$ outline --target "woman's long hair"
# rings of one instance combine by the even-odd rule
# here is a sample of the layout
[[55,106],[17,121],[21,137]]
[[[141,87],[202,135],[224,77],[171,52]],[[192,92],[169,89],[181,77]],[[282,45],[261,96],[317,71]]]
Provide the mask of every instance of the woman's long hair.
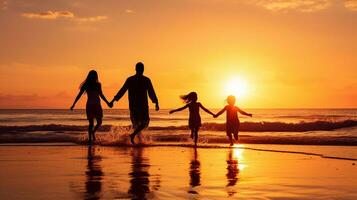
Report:
[[186,103],[196,102],[198,98],[197,95],[197,93],[195,92],[190,92],[189,94],[180,96],[181,99]]
[[99,88],[97,87],[101,84],[100,83],[98,79],[98,75],[96,71],[95,70],[91,70],[88,74],[86,79],[81,83],[80,88],[82,90],[95,90]]

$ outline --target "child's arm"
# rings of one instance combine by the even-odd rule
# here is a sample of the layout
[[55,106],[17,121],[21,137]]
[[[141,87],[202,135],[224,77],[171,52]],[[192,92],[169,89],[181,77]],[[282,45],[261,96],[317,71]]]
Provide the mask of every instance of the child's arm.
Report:
[[99,94],[100,96],[105,102],[108,106],[108,107],[112,108],[113,106],[106,98],[102,91],[101,85],[99,88]]
[[86,91],[81,89],[78,94],[76,98],[75,99],[75,100],[72,105],[70,109],[71,110],[73,110],[75,106],[75,105],[80,98],[84,92],[84,91]]
[[213,117],[214,115],[214,114],[206,108],[200,103],[199,102],[199,106],[206,112],[212,115]]
[[223,109],[213,116],[216,118],[222,114],[226,111],[226,107],[223,108]]
[[252,114],[246,112],[237,107],[238,108],[238,112],[244,115],[252,117]]
[[186,104],[186,105],[180,108],[173,110],[169,111],[170,115],[171,114],[175,112],[181,111],[187,108],[188,108],[188,104]]

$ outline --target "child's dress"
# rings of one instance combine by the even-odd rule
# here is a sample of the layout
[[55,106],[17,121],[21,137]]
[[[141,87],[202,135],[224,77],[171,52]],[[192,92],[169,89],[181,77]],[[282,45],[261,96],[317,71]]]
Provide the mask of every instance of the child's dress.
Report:
[[239,108],[235,106],[232,106],[228,105],[225,107],[226,111],[226,130],[227,134],[232,134],[230,133],[237,134],[238,134],[240,122],[239,121],[238,114]]
[[200,103],[194,102],[189,104],[189,128],[192,129],[198,129],[201,125],[201,118],[199,112],[200,107]]

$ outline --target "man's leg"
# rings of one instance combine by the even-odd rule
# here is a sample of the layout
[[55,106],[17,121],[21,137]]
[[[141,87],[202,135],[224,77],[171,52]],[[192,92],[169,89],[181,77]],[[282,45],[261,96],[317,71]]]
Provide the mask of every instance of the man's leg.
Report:
[[136,135],[140,133],[144,128],[145,130],[146,125],[142,123],[138,125],[137,125],[135,129],[132,134],[130,134],[131,143],[134,144],[135,144],[135,143],[134,139]]
[[130,135],[131,143],[134,144],[135,144],[134,137],[138,134],[144,129],[148,126],[149,122],[149,114],[148,110],[144,109],[145,110],[135,111],[131,111],[130,115],[132,124],[134,129],[133,133],[131,134]]

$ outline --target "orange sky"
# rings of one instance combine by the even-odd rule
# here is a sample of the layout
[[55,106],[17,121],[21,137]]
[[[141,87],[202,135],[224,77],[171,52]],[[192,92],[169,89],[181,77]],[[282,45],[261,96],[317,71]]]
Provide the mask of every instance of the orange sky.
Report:
[[[36,0],[0,0],[0,108],[69,108],[77,92],[78,88],[90,69],[97,69],[106,96],[111,100],[126,78],[134,73],[134,66],[137,61],[143,61],[146,66],[145,74],[151,78],[163,109],[183,105],[177,96],[193,91],[198,92],[200,101],[208,107],[217,108],[224,106],[225,95],[223,91],[229,81],[237,77],[244,80],[247,86],[247,93],[238,99],[238,105],[248,108],[336,108],[357,107],[357,0],[342,1],[324,0],[282,0],[278,1],[264,0],[135,0],[126,1],[108,0],[99,1],[91,0],[81,1],[59,0],[44,1]],[[127,106],[126,96],[115,108],[123,108]],[[84,97],[77,107],[85,105]]]

